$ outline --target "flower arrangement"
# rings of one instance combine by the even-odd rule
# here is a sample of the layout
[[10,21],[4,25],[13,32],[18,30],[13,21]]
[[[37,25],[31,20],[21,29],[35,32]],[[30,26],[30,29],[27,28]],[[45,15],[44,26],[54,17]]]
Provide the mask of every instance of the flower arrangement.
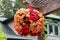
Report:
[[19,35],[24,36],[33,36],[42,35],[42,33],[44,29],[44,16],[38,11],[32,8],[28,9],[22,8],[19,10],[18,10],[14,16],[14,28],[18,33]]

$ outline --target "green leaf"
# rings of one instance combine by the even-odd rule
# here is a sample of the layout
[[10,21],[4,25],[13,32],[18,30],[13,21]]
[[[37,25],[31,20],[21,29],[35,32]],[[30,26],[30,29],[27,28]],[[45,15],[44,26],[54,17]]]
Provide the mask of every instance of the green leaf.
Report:
[[43,34],[46,36],[44,36],[44,40],[47,40],[45,39],[49,36],[47,34]]
[[44,25],[47,25],[47,22],[45,20]]
[[44,27],[44,31],[48,31],[46,27]]

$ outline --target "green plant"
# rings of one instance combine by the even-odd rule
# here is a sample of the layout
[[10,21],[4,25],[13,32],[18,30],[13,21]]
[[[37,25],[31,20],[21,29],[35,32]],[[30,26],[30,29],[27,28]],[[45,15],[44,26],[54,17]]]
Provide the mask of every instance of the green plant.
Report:
[[5,18],[6,16],[7,18],[15,14],[15,12],[21,8],[25,7],[25,5],[23,5],[22,1],[24,0],[15,0],[15,2],[11,0],[4,0],[0,1],[0,13],[3,13]]
[[7,40],[5,33],[2,31],[2,26],[0,22],[0,40]]

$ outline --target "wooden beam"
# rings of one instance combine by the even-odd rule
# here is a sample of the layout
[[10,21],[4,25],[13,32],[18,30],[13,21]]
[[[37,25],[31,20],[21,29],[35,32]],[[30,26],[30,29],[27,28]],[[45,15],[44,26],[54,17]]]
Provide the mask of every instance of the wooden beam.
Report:
[[55,12],[58,13],[60,13],[60,8],[56,8],[55,10],[52,10],[48,12],[43,14],[45,16],[49,14],[51,14]]

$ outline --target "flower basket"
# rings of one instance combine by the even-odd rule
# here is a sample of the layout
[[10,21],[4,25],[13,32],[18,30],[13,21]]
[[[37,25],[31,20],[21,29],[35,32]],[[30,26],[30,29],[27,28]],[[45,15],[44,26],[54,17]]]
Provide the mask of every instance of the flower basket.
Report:
[[19,10],[18,10],[14,16],[14,28],[18,34],[18,35],[23,36],[41,36],[43,34],[44,28],[44,16],[38,11],[32,8],[28,9],[22,8]]

